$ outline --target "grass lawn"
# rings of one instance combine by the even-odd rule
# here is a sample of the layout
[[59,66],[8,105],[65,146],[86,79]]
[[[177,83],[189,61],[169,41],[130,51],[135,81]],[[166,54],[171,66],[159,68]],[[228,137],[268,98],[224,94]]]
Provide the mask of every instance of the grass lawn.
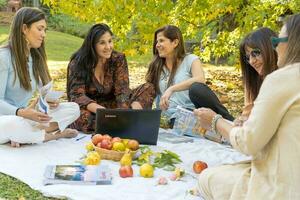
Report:
[[[70,57],[80,46],[82,42],[82,39],[66,34],[54,31],[47,31],[46,48],[49,62],[48,62],[51,74],[54,81],[54,88],[57,90],[61,90],[65,91],[66,75],[66,69]],[[206,73],[208,84],[217,94],[225,105],[234,116],[236,116],[240,113],[243,103],[243,92],[241,87],[240,72],[232,67],[217,67],[209,65],[204,65],[204,69]],[[47,198],[38,192],[33,190],[23,183],[6,175],[0,173],[0,198],[9,199],[29,200],[42,199],[55,199],[53,198]],[[146,55],[142,56],[128,57],[128,61],[130,77],[130,87],[133,88],[144,82],[145,73],[147,72],[147,66],[151,59],[151,55]],[[0,25],[0,45],[7,41],[9,28],[9,25]]]
[[9,27],[8,25],[0,25],[0,45],[2,45],[6,40],[7,42],[8,37]]

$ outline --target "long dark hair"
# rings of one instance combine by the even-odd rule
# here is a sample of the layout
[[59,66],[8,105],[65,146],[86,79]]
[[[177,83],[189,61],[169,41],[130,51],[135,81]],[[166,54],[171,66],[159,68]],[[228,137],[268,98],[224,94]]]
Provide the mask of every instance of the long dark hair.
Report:
[[[240,45],[240,61],[243,79],[243,83],[247,93],[245,94],[248,100],[252,103],[256,98],[258,94],[263,81],[266,76],[278,68],[277,63],[277,53],[272,47],[271,40],[271,36],[276,37],[277,35],[275,32],[268,28],[261,28],[253,32],[252,32],[246,36]],[[264,65],[262,71],[263,75],[259,75],[256,70],[252,67],[246,59],[246,51],[244,50],[248,47],[255,49],[260,49]]]
[[[18,76],[20,83],[21,87],[28,91],[32,90],[30,80],[30,75],[28,71],[27,62],[28,49],[27,42],[23,33],[23,25],[25,25],[29,28],[34,23],[44,19],[45,21],[45,14],[40,10],[36,8],[27,7],[23,7],[15,14],[10,30],[8,47],[10,48],[11,52],[12,62],[14,69],[15,77]],[[43,85],[47,84],[51,79],[48,69],[47,60],[44,44],[44,40],[39,48],[31,48],[30,52],[33,62],[33,72],[36,82],[42,81]]]
[[179,28],[175,26],[171,25],[167,25],[155,31],[153,45],[153,58],[149,66],[149,68],[146,77],[146,81],[152,83],[154,86],[157,94],[161,93],[160,89],[159,88],[159,79],[161,75],[161,73],[164,73],[163,68],[163,67],[166,63],[166,59],[161,57],[159,57],[158,51],[156,48],[157,41],[157,37],[158,33],[162,32],[164,36],[172,41],[176,39],[178,40],[178,44],[176,48],[173,50],[175,51],[173,59],[173,64],[172,68],[168,82],[167,87],[169,87],[172,83],[178,67],[178,61],[182,60],[185,56],[186,55],[184,45],[182,34]]
[[[89,85],[92,81],[93,73],[99,59],[98,55],[96,51],[96,45],[102,35],[108,32],[113,36],[113,34],[108,25],[101,23],[92,26],[89,31],[83,42],[82,46],[72,55],[70,59],[70,63],[75,62],[73,63],[76,67],[75,69],[77,77],[84,80],[85,80],[87,85]],[[67,82],[67,91],[69,91],[69,85]],[[70,78],[68,75],[68,79]]]
[[288,36],[288,41],[287,48],[286,50],[284,59],[282,65],[283,63],[283,66],[290,64],[297,63],[295,62],[300,62],[300,14],[296,14],[289,17],[285,23],[286,28],[286,32]]

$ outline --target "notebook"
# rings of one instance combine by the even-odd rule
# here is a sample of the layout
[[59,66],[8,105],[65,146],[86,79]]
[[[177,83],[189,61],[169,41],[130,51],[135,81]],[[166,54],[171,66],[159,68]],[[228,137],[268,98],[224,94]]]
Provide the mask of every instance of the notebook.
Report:
[[137,140],[141,144],[145,144],[156,145],[157,143],[160,121],[161,110],[158,109],[154,110],[147,110],[119,109],[97,109],[96,116],[96,128],[95,132],[102,134],[109,134],[110,136],[124,138],[133,139]]

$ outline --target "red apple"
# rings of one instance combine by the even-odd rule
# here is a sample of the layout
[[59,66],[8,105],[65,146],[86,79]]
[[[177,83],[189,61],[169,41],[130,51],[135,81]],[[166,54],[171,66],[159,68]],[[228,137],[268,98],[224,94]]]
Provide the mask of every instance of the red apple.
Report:
[[139,149],[139,142],[136,140],[129,140],[127,144],[127,146],[130,150],[137,151],[135,150]]
[[193,169],[195,173],[199,174],[205,169],[208,167],[206,163],[202,161],[195,161],[193,165]]
[[103,137],[101,134],[95,134],[92,138],[92,142],[95,146],[96,145],[102,141]]
[[101,148],[102,148],[106,149],[111,150],[113,145],[112,144],[110,140],[106,139],[102,139],[101,144]]
[[113,143],[118,142],[122,142],[121,138],[119,137],[116,137],[112,138],[111,142]]
[[131,166],[121,166],[119,170],[119,173],[120,177],[124,178],[129,177],[133,177],[133,170]]

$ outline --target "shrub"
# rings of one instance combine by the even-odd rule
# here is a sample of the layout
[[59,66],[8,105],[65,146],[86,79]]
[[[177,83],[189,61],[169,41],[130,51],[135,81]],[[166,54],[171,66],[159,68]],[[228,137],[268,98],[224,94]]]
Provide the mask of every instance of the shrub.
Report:
[[76,18],[62,14],[53,14],[55,15],[50,15],[48,19],[48,26],[57,31],[66,33],[83,38],[86,36],[87,32],[92,25],[87,23],[81,22]]
[[5,6],[7,5],[7,0],[0,0],[0,9],[1,9]]

